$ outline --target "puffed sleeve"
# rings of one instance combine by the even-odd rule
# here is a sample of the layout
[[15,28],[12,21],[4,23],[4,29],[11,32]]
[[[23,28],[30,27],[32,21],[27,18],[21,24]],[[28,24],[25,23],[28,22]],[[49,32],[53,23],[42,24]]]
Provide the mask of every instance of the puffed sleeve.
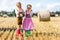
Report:
[[18,16],[18,12],[16,8],[15,11],[17,18]]

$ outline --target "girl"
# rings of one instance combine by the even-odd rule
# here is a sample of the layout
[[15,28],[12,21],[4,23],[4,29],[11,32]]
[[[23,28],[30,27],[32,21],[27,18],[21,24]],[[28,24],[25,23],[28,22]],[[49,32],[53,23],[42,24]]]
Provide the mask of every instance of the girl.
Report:
[[22,35],[21,31],[20,28],[21,30],[22,21],[22,17],[24,13],[23,8],[22,10],[21,4],[22,3],[18,2],[16,4],[17,7],[16,10],[17,22],[18,26],[16,31],[16,35],[20,35],[18,34]]
[[33,30],[34,26],[33,22],[32,21],[31,16],[32,10],[31,12],[32,5],[28,4],[27,7],[27,9],[25,13],[25,17],[23,23],[23,28],[25,31],[26,36],[29,36],[31,34],[31,30]]

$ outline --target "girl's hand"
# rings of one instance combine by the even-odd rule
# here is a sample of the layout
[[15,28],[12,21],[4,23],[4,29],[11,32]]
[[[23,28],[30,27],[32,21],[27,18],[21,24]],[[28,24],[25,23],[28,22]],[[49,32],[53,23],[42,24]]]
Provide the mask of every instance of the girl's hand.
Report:
[[30,13],[30,17],[32,17],[32,13]]

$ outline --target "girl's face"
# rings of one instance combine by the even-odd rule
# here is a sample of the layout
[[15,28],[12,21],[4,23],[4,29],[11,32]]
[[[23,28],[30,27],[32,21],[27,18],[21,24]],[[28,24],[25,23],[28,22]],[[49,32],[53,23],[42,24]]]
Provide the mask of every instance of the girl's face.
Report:
[[17,3],[16,6],[19,8],[21,8],[21,3]]
[[27,9],[30,10],[32,8],[31,5],[27,5]]

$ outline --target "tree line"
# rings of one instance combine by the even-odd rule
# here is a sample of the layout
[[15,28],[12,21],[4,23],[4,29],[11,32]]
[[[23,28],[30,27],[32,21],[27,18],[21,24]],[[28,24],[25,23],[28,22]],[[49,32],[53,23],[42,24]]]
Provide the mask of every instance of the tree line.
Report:
[[0,15],[2,18],[5,14],[6,15],[10,17],[15,17],[16,16],[15,11],[14,9],[12,12],[2,11],[1,10]]
[[[2,11],[0,12],[0,16],[3,17],[3,15],[6,15],[10,17],[16,17],[16,14],[14,9],[12,12]],[[60,17],[60,11],[55,11],[57,12],[49,12],[53,14],[58,14]],[[38,13],[35,13],[35,15],[36,14]],[[32,14],[34,15],[34,13]],[[38,15],[36,15],[36,16],[37,16]]]

